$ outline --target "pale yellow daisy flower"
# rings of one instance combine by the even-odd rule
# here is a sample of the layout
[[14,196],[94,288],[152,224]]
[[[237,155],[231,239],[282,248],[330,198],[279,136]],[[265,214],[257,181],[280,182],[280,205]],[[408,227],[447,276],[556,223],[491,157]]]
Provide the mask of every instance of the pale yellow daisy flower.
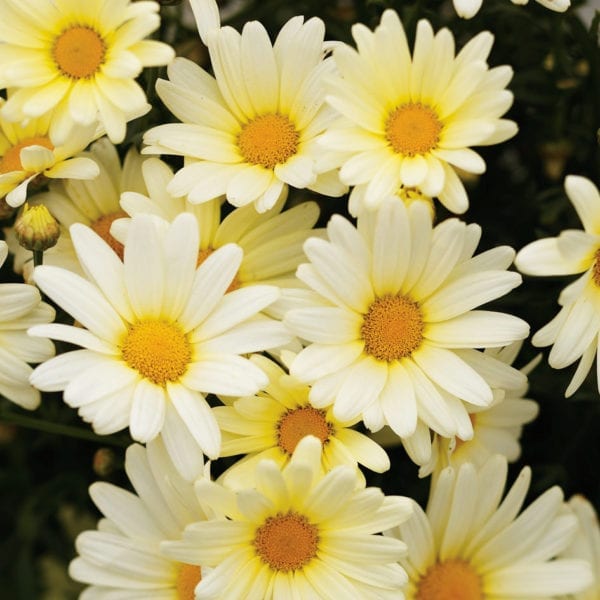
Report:
[[[483,0],[453,0],[453,4],[457,14],[462,18],[469,19],[476,15],[481,7]],[[557,12],[563,12],[567,10],[571,4],[569,0],[535,0],[544,7]],[[524,5],[528,4],[528,0],[511,0],[512,3],[518,5]]]
[[[516,267],[524,274],[546,276],[582,274],[578,279],[564,288],[557,300],[561,308],[557,315],[533,336],[532,343],[536,346],[543,347],[553,345],[547,360],[552,368],[560,369],[580,361],[565,394],[568,398],[580,387],[591,368],[597,354],[600,326],[600,194],[597,188],[590,180],[580,176],[568,175],[565,180],[565,189],[583,225],[584,230],[565,229],[558,237],[540,239],[527,245],[519,251],[515,260]],[[597,384],[600,390],[600,377]]]
[[465,403],[485,407],[493,402],[492,388],[479,371],[477,362],[469,358],[474,348],[500,347],[526,337],[530,328],[522,319],[500,312],[473,309],[507,293],[522,282],[519,274],[507,271],[515,252],[505,245],[473,256],[481,235],[481,227],[451,218],[433,227],[429,206],[419,201],[407,207],[392,199],[375,211],[361,212],[356,228],[339,215],[334,215],[327,226],[329,241],[310,238],[303,247],[311,263],[299,265],[297,276],[314,290],[313,299],[306,299],[306,307],[290,309],[283,320],[295,335],[310,342],[291,363],[290,374],[311,385],[310,398],[315,409],[333,405],[333,416],[343,421],[361,416],[369,430],[377,431],[387,424],[403,439],[418,433],[428,438],[430,429],[446,437],[457,436],[466,441],[474,435]]
[[[44,264],[58,266],[82,274],[75,250],[69,234],[69,227],[76,223],[81,223],[90,227],[112,247],[119,257],[123,258],[123,245],[111,235],[110,230],[112,224],[115,220],[126,216],[119,203],[122,192],[129,190],[133,193],[148,193],[141,171],[142,158],[133,146],[128,152],[122,165],[116,147],[105,137],[92,144],[89,152],[82,153],[78,156],[91,159],[97,164],[99,172],[97,177],[90,181],[67,180],[50,183],[49,191],[36,194],[27,202],[32,206],[44,204],[61,225],[61,234],[56,245],[44,252]],[[14,271],[22,275],[25,281],[30,281],[33,274],[33,263],[30,252],[19,246],[11,229],[6,229],[5,233],[9,241],[9,248],[14,254]]]
[[462,213],[468,208],[468,198],[454,166],[470,173],[484,173],[485,161],[469,147],[500,143],[516,134],[516,123],[500,118],[512,105],[513,94],[505,89],[513,74],[509,66],[488,67],[487,60],[493,41],[492,33],[483,32],[471,39],[456,56],[454,37],[447,28],[435,34],[427,20],[418,22],[414,50],[411,56],[403,27],[396,12],[387,9],[374,33],[362,24],[353,25],[352,31],[359,50],[343,45],[336,46],[333,53],[339,75],[329,79],[327,101],[344,116],[331,126],[320,140],[324,148],[337,155],[342,182],[356,187],[366,207],[376,207],[385,196],[398,192],[401,186],[419,188],[426,196],[437,197],[451,212]]
[[135,441],[146,442],[161,435],[177,468],[188,478],[195,476],[203,452],[213,459],[218,457],[221,444],[220,431],[204,394],[243,395],[255,393],[268,382],[267,374],[241,355],[280,346],[289,342],[290,336],[280,322],[260,317],[259,312],[279,297],[279,289],[273,286],[257,285],[226,293],[241,262],[242,250],[234,244],[224,245],[197,267],[198,239],[197,224],[191,214],[181,214],[171,225],[150,215],[137,215],[133,220],[125,246],[123,262],[112,248],[88,227],[77,223],[70,228],[71,236],[86,278],[61,268],[48,265],[36,267],[33,280],[52,299],[80,323],[81,327],[58,324],[34,327],[29,333],[75,343],[84,349],[65,353],[39,366],[31,376],[31,382],[43,391],[64,391],[64,400],[101,434],[108,434],[128,427]]
[[[39,291],[33,286],[20,283],[1,283],[0,288],[0,394],[21,407],[32,410],[38,407],[41,399],[39,391],[28,382],[33,368],[28,364],[42,362],[52,357],[55,353],[54,346],[50,340],[45,338],[32,338],[27,333],[27,329],[33,325],[53,322],[56,313],[51,306],[42,301]],[[6,243],[0,239],[0,267],[4,264],[8,251]]]
[[[272,207],[285,187],[308,188],[327,195],[340,196],[347,188],[339,182],[335,169],[320,166],[324,150],[315,142],[336,114],[324,101],[323,77],[335,69],[331,58],[323,59],[325,26],[321,20],[313,18],[305,22],[302,17],[294,17],[282,28],[273,46],[265,28],[255,20],[246,24],[241,34],[230,27],[214,28],[206,36],[215,78],[188,60],[178,57],[168,68],[168,80],[157,81],[157,93],[165,104],[182,123],[160,125],[148,131],[144,137],[147,153],[172,154],[186,157],[185,166],[177,172],[168,190],[175,196],[186,195],[192,203],[201,203],[223,195],[235,206],[251,204],[261,213]],[[198,1],[191,4],[197,14],[215,4]]]
[[[95,162],[89,158],[75,156],[85,149],[99,135],[95,124],[74,128],[68,137],[62,142],[57,139],[50,130],[53,117],[51,114],[38,118],[32,118],[19,123],[12,123],[3,118],[0,110],[0,197],[6,196],[6,202],[11,206],[16,207],[22,205],[28,197],[28,185],[48,179],[75,179],[88,180],[97,177],[99,170]],[[0,97],[0,107],[6,106],[6,101]]]
[[[180,539],[188,523],[202,521],[215,515],[211,511],[207,512],[195,494],[193,484],[181,478],[171,461],[162,441],[158,438],[148,443],[146,448],[136,444],[128,447],[125,458],[125,470],[134,489],[134,493],[105,482],[96,482],[90,486],[90,496],[103,515],[97,529],[81,533],[76,540],[77,557],[70,563],[69,574],[75,580],[90,585],[79,596],[80,600],[116,599],[123,600],[194,600],[193,590],[202,577],[201,567],[169,559],[159,552],[161,541]],[[198,472],[200,478],[207,476]]]
[[406,552],[405,545],[397,540],[376,534],[407,520],[410,514],[409,499],[383,495],[380,489],[359,487],[355,469],[340,465],[324,475],[321,470],[321,441],[309,435],[298,444],[290,462],[282,469],[271,460],[263,460],[257,465],[254,487],[234,492],[214,482],[200,480],[196,485],[197,494],[211,509],[223,511],[227,519],[204,521],[187,526],[182,541],[162,543],[165,554],[183,562],[215,568],[196,586],[195,600],[218,598],[254,600],[290,600],[294,598],[332,600],[363,598],[402,598],[401,590],[407,576],[397,562]]
[[135,2],[123,0],[4,0],[0,25],[0,88],[11,88],[14,92],[1,110],[2,117],[12,121],[41,116],[54,109],[50,133],[65,142],[73,123],[86,127],[98,120],[114,143],[124,140],[127,121],[150,110],[144,91],[135,80],[144,67],[166,65],[174,56],[174,50],[164,42],[144,39],[159,27],[159,4],[151,1]]
[[345,464],[357,470],[362,480],[362,474],[358,468],[358,463],[377,472],[387,471],[390,466],[389,458],[380,446],[366,436],[350,428],[360,419],[343,422],[335,418],[331,409],[315,409],[309,402],[309,387],[290,376],[272,360],[255,354],[251,359],[269,376],[269,383],[262,391],[255,395],[228,401],[229,406],[215,407],[213,411],[222,433],[221,456],[247,455],[231,467],[221,478],[227,487],[251,487],[256,467],[260,460],[271,459],[281,468],[289,462],[298,443],[305,435],[312,435],[321,440],[323,448],[321,465],[324,473],[338,465]]
[[590,564],[585,560],[556,558],[571,542],[576,532],[577,519],[566,510],[561,489],[553,486],[519,514],[530,484],[531,470],[525,467],[502,501],[507,475],[507,465],[504,457],[497,455],[488,460],[479,471],[468,462],[455,469],[448,466],[432,484],[426,513],[415,502],[413,516],[388,534],[407,543],[408,555],[399,561],[409,574],[409,582],[405,590],[406,600],[439,600],[443,598],[459,598],[463,600],[550,600],[559,594],[580,592],[592,582]]

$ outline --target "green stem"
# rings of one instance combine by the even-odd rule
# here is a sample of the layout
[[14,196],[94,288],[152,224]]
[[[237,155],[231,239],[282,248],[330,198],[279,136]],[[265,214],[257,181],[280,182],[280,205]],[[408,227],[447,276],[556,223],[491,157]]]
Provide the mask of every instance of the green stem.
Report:
[[111,445],[121,447],[126,447],[130,444],[124,440],[117,439],[113,436],[101,436],[96,434],[91,431],[63,424],[46,421],[45,420],[9,412],[2,411],[0,414],[0,422],[7,422],[19,426],[54,434],[63,435],[84,440],[93,442],[104,445]]
[[34,267],[38,266],[43,264],[43,250],[33,250],[33,255]]

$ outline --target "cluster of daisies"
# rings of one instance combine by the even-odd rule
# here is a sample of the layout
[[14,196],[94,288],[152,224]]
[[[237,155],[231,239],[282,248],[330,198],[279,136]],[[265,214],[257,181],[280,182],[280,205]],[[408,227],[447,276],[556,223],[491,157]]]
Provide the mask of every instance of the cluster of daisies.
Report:
[[[436,223],[434,198],[456,215],[468,209],[461,173],[483,174],[486,163],[472,147],[501,143],[517,133],[517,124],[503,117],[512,103],[510,66],[487,66],[494,36],[483,31],[456,51],[452,32],[419,21],[412,51],[397,13],[386,9],[374,31],[358,23],[352,30],[356,47],[326,40],[323,21],[293,16],[273,41],[259,22],[248,22],[241,33],[221,24],[215,0],[189,0],[201,39],[208,49],[212,74],[160,42],[146,39],[160,24],[156,2],[120,0],[5,0],[0,28],[0,88],[7,90],[0,109],[0,189],[6,214],[25,203],[0,248],[2,263],[10,246],[14,266],[26,283],[0,284],[0,393],[25,409],[37,408],[41,392],[58,392],[100,436],[127,429],[135,443],[126,451],[126,470],[134,493],[102,481],[91,486],[90,495],[104,516],[96,530],[80,534],[70,576],[87,584],[82,600],[406,598],[410,600],[537,600],[573,593],[580,599],[596,598],[600,588],[600,535],[591,506],[579,496],[565,504],[560,488],[550,489],[522,510],[532,473],[525,467],[506,493],[507,463],[519,458],[521,428],[537,416],[538,403],[526,398],[528,374],[539,358],[520,370],[512,366],[530,327],[516,316],[479,307],[505,295],[522,283],[513,249],[504,245],[477,254],[482,228],[453,217]],[[539,275],[584,274],[561,293],[559,315],[533,337],[534,346],[552,346],[549,363],[559,369],[581,360],[566,395],[576,392],[595,360],[600,318],[600,195],[591,180],[569,175],[565,187],[586,229],[531,243],[515,256],[520,272]],[[363,469],[383,473],[393,468],[382,444],[391,439],[401,443],[421,476],[432,476],[426,511],[413,501],[367,486]],[[118,152],[128,122],[151,110],[136,77],[148,66],[166,66],[167,79],[158,79],[155,92],[178,121],[146,130],[141,148]],[[336,198],[348,194],[349,219],[336,213],[322,229],[316,202],[287,202],[290,188]],[[216,477],[211,474],[211,461],[234,455],[241,459]],[[55,356],[53,339],[77,347]],[[57,323],[51,303],[72,319]]]

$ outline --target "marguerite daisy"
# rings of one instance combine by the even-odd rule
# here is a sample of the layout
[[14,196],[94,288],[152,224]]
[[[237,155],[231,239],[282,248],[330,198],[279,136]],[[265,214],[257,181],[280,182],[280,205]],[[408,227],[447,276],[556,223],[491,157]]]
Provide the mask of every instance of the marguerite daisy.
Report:
[[[165,104],[182,123],[161,125],[148,131],[144,137],[147,153],[174,154],[186,157],[185,166],[177,172],[169,188],[174,196],[187,195],[192,203],[201,203],[225,194],[231,205],[240,206],[252,203],[260,213],[273,206],[285,187],[308,188],[329,195],[341,195],[347,188],[339,182],[336,170],[325,171],[319,164],[323,150],[315,144],[317,138],[336,114],[324,101],[323,77],[334,70],[332,59],[323,59],[324,23],[316,17],[304,22],[302,17],[294,17],[282,29],[273,46],[264,27],[256,21],[246,23],[241,35],[231,27],[215,28],[206,36],[215,78],[188,60],[179,57],[168,67],[169,80],[157,81],[157,92]],[[191,3],[196,12],[202,11],[202,1]]]
[[[32,369],[28,363],[36,363],[45,361],[54,355],[54,347],[51,341],[45,338],[33,338],[27,335],[27,329],[36,324],[50,323],[54,320],[55,312],[53,308],[41,300],[40,292],[33,286],[20,283],[1,283],[0,288],[0,394],[23,408],[32,410],[38,407],[40,402],[40,392],[29,384],[29,379]],[[0,240],[0,267],[5,263],[8,250],[6,243]]]
[[[147,192],[141,169],[142,159],[136,149],[132,147],[127,154],[122,165],[115,147],[107,138],[103,138],[92,144],[89,152],[81,153],[79,157],[93,160],[98,168],[98,176],[92,181],[65,180],[51,183],[48,191],[35,194],[28,203],[33,206],[44,204],[61,224],[61,234],[57,244],[44,252],[44,264],[59,266],[82,274],[70,236],[68,228],[75,223],[82,223],[89,226],[112,247],[119,257],[123,258],[123,245],[110,234],[110,229],[114,220],[126,216],[119,203],[121,193],[127,190],[139,193]],[[29,281],[33,273],[33,263],[30,252],[12,243],[11,251],[15,252],[14,265],[15,272],[22,274],[25,281]],[[14,235],[10,229],[4,232],[12,239]]]
[[[36,180],[44,182],[44,178],[55,179],[94,179],[99,173],[98,167],[94,161],[89,158],[74,156],[83,150],[98,136],[96,124],[75,128],[63,142],[59,142],[50,130],[53,115],[36,118],[32,118],[20,123],[11,123],[2,117],[0,112],[0,197],[6,196],[6,200],[9,205],[15,207],[22,205],[27,198],[28,186]],[[6,101],[0,97],[0,107],[5,106]]]
[[[481,7],[483,0],[453,0],[453,4],[456,11],[459,16],[468,19],[476,15]],[[556,12],[564,12],[570,7],[570,0],[535,0],[540,4],[545,7]],[[511,0],[513,4],[520,5],[524,5],[528,3],[528,0]]]
[[281,323],[255,315],[279,297],[279,289],[273,286],[258,285],[225,293],[240,265],[243,250],[231,243],[216,251],[197,268],[198,238],[197,225],[192,215],[182,213],[171,225],[150,215],[138,215],[133,219],[121,261],[112,248],[88,227],[77,223],[71,227],[71,237],[87,279],[59,267],[43,266],[35,268],[34,280],[43,291],[83,326],[79,327],[57,324],[32,328],[29,333],[76,343],[85,349],[65,353],[39,366],[31,376],[32,383],[44,391],[64,390],[64,400],[102,435],[128,427],[134,440],[146,442],[161,434],[177,468],[188,478],[197,473],[202,451],[213,459],[219,455],[221,442],[219,428],[203,394],[245,395],[255,393],[268,382],[267,374],[240,354],[281,346],[291,340]]
[[482,232],[476,224],[468,225],[456,219],[449,219],[433,228],[429,207],[418,201],[407,208],[400,202],[388,200],[376,211],[363,212],[358,218],[357,230],[340,215],[334,215],[327,226],[329,241],[312,238],[303,245],[310,262],[297,268],[297,276],[315,291],[313,305],[289,310],[283,321],[301,338],[311,342],[291,363],[290,374],[311,385],[310,400],[315,408],[324,408],[334,403],[333,415],[343,421],[361,416],[369,429],[376,431],[387,424],[401,437],[411,437],[419,429],[428,437],[430,428],[441,435],[472,439],[473,429],[464,402],[477,406],[489,406],[493,399],[491,387],[477,369],[461,356],[460,350],[502,346],[527,336],[529,327],[522,319],[504,313],[472,309],[505,294],[522,282],[519,274],[505,271],[515,255],[510,247],[499,247],[472,257]]
[[406,600],[436,600],[454,598],[465,600],[550,600],[559,594],[578,592],[589,586],[591,579],[590,564],[583,560],[561,559],[554,558],[572,541],[577,525],[576,517],[566,510],[561,489],[557,487],[550,488],[518,516],[529,486],[531,471],[525,467],[501,503],[508,471],[505,457],[497,455],[488,460],[479,471],[470,463],[444,469],[433,483],[426,513],[415,502],[413,516],[389,534],[407,543],[408,556],[399,561],[409,574],[409,584],[405,590]]
[[502,66],[489,69],[486,62],[494,39],[490,32],[482,32],[466,44],[455,57],[454,37],[447,28],[434,34],[428,20],[418,22],[414,52],[411,57],[404,30],[397,13],[386,9],[379,25],[373,33],[362,24],[355,24],[352,29],[359,51],[345,45],[336,46],[333,55],[340,75],[329,78],[327,101],[343,115],[320,139],[323,146],[337,155],[342,182],[358,187],[366,207],[378,206],[381,199],[397,192],[401,186],[418,187],[426,196],[438,198],[451,212],[462,213],[468,208],[467,194],[453,167],[458,167],[470,173],[483,173],[485,162],[470,146],[500,143],[516,134],[516,123],[499,118],[511,107],[513,96],[505,88],[512,76],[511,67]]
[[159,27],[158,3],[152,1],[136,2],[125,0],[39,0],[34,3],[6,0],[3,4],[2,20],[0,24],[0,87],[15,90],[0,111],[4,118],[13,121],[42,116],[52,110],[51,133],[61,142],[66,141],[73,124],[88,126],[99,120],[113,142],[121,142],[125,135],[126,121],[141,115],[150,110],[143,89],[134,81],[145,66],[166,65],[174,56],[173,48],[162,42],[143,39]]
[[[542,347],[553,345],[548,358],[550,366],[558,369],[566,367],[579,360],[578,366],[565,393],[568,398],[581,386],[596,357],[600,323],[600,195],[595,185],[584,177],[570,175],[565,178],[565,189],[584,227],[584,231],[578,230],[565,230],[557,238],[545,238],[532,242],[520,250],[515,260],[516,267],[523,273],[531,275],[567,275],[584,273],[576,281],[564,288],[557,301],[562,308],[556,316],[533,336],[532,344]],[[600,390],[600,377],[597,384]]]
[[358,463],[379,473],[388,470],[390,466],[389,458],[380,446],[366,436],[350,428],[360,419],[344,422],[335,419],[331,409],[316,409],[308,402],[309,387],[288,375],[277,364],[265,357],[255,355],[251,358],[269,377],[269,384],[258,394],[227,402],[230,406],[214,407],[213,411],[222,432],[222,443],[221,456],[248,454],[232,466],[221,479],[227,487],[251,487],[257,463],[264,459],[272,459],[280,468],[288,463],[299,441],[307,434],[319,438],[323,446],[322,467],[324,473],[341,463],[354,467],[362,478]]
[[80,596],[81,600],[96,598],[119,598],[123,600],[137,598],[169,600],[194,600],[193,590],[202,577],[200,567],[171,560],[160,553],[160,543],[165,540],[179,540],[186,525],[214,516],[211,511],[208,516],[195,494],[193,485],[181,478],[174,467],[161,440],[157,437],[144,448],[136,444],[126,450],[125,469],[136,493],[132,493],[107,482],[96,482],[90,486],[90,496],[104,517],[96,530],[83,532],[77,537],[76,548],[79,556],[70,563],[69,574],[73,579],[90,585]]
[[[172,197],[168,191],[168,185],[173,175],[169,165],[156,158],[148,158],[141,166],[149,197],[136,191],[122,193],[121,206],[130,215],[145,213],[153,214],[170,222],[183,212],[190,212],[196,217],[200,240],[198,262],[202,262],[218,248],[228,243],[235,243],[241,247],[245,254],[232,284],[231,289],[257,284],[270,284],[285,288],[296,288],[302,285],[295,276],[294,271],[304,258],[302,245],[310,235],[318,235],[313,228],[319,216],[319,206],[313,202],[303,202],[288,210],[282,211],[287,198],[287,190],[283,191],[273,207],[263,213],[258,213],[252,205],[234,209],[221,221],[222,198],[199,204],[192,204],[183,197]],[[118,219],[111,229],[113,235],[121,241],[125,241],[130,219]],[[280,318],[282,315],[277,302],[267,308],[266,312]]]
[[323,475],[321,468],[321,441],[309,435],[298,444],[289,464],[282,469],[271,460],[263,460],[257,465],[254,487],[234,492],[214,482],[200,480],[196,485],[198,496],[210,507],[224,512],[227,519],[204,521],[188,526],[182,541],[164,542],[162,546],[165,554],[186,563],[213,567],[196,588],[196,600],[211,598],[243,598],[247,600],[277,600],[291,598],[334,600],[357,598],[382,598],[401,597],[401,588],[407,577],[397,561],[406,553],[404,544],[395,539],[375,535],[408,519],[410,502],[405,497],[384,497],[380,489],[359,487],[355,469],[341,465]]

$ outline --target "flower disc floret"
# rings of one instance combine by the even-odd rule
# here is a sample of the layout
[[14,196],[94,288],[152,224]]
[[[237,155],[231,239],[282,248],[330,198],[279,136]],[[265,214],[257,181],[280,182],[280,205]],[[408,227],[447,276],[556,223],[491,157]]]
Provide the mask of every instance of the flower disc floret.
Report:
[[460,560],[450,560],[441,562],[430,567],[417,584],[417,591],[414,600],[484,600],[480,577],[468,562]]
[[85,26],[74,26],[66,29],[57,37],[52,48],[52,55],[57,67],[63,75],[76,80],[89,78],[96,74],[104,62],[107,46],[101,35],[91,27]]

